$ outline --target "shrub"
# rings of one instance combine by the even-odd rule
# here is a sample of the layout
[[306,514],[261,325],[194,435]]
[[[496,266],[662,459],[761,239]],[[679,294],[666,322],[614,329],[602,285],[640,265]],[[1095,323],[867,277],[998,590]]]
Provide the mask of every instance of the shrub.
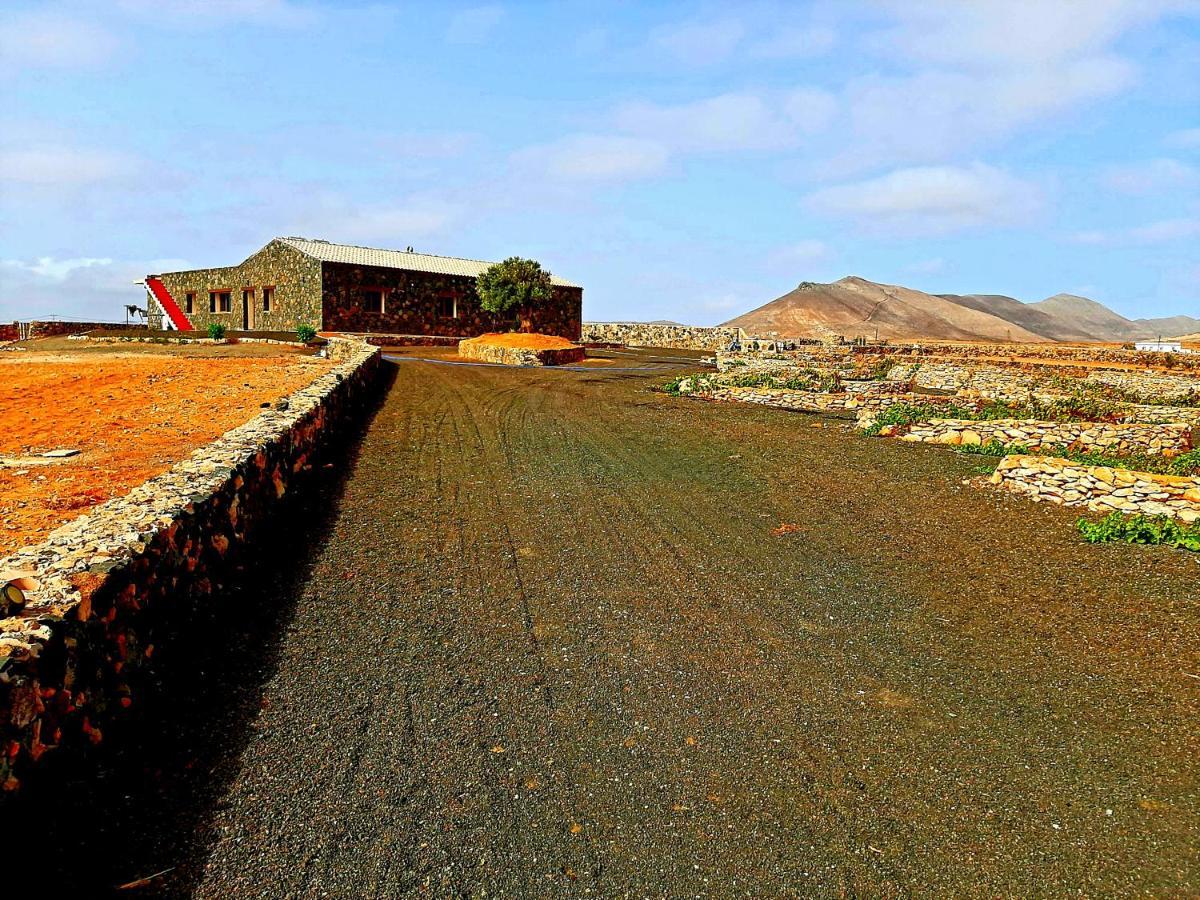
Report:
[[1088,543],[1103,543],[1119,541],[1132,544],[1162,545],[1200,552],[1200,527],[1183,525],[1167,517],[1152,517],[1139,514],[1126,516],[1118,512],[1114,512],[1099,521],[1092,521],[1081,517],[1077,522],[1077,529]]
[[549,301],[552,296],[551,274],[536,261],[517,257],[511,257],[489,267],[476,278],[476,286],[481,308],[488,312],[499,315],[515,312],[519,319],[521,331],[531,331],[533,310]]
[[302,324],[297,327],[297,337],[299,341],[306,344],[314,340],[317,334],[316,328],[308,324]]
[[210,323],[207,327],[207,334],[209,338],[215,341],[220,341],[225,339],[226,335],[226,326],[219,323]]

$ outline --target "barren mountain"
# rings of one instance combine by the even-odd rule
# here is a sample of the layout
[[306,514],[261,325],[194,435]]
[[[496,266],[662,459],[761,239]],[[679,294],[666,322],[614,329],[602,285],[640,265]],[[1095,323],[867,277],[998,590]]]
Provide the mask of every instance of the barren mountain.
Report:
[[818,337],[839,333],[847,338],[876,336],[896,340],[938,339],[1036,342],[1046,340],[1044,336],[982,309],[900,286],[879,284],[851,275],[831,284],[803,283],[792,291],[756,309],[730,320],[726,325],[743,328],[752,333],[774,332],[787,337]]
[[1097,302],[1081,296],[1063,293],[1028,305],[1032,309],[1042,312],[1060,323],[1062,336],[1059,340],[1094,341],[1126,341],[1150,337],[1145,328],[1118,314]]
[[1032,305],[1005,295],[974,294],[972,295],[939,295],[951,302],[994,315],[1050,340],[1079,340],[1078,330],[1069,323],[1062,322],[1056,316],[1039,309]]
[[[1184,335],[1192,335],[1200,331],[1200,319],[1184,315],[1158,318],[1140,318],[1133,321],[1151,333],[1146,338],[1153,339],[1160,336],[1169,339]],[[1193,337],[1185,339],[1196,339]]]

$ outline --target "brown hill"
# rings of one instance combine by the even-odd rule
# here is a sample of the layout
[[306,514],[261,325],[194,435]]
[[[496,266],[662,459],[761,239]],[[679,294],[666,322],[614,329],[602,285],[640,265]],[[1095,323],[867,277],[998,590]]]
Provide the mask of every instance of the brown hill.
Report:
[[775,332],[784,337],[823,337],[838,333],[849,339],[859,337],[905,340],[932,339],[1035,342],[1047,340],[1044,336],[982,309],[900,286],[879,284],[851,275],[831,284],[803,282],[794,290],[758,308],[726,322],[726,326],[743,328],[750,333]]
[[1179,315],[1170,317],[1152,318],[1140,318],[1133,321],[1151,333],[1147,339],[1153,339],[1160,336],[1170,339],[1180,335],[1192,335],[1200,331],[1200,319],[1184,315]]
[[1141,339],[1149,336],[1145,328],[1118,314],[1097,302],[1081,296],[1064,293],[1027,305],[1031,308],[1049,316],[1060,325],[1058,340],[1089,341],[1123,341]]

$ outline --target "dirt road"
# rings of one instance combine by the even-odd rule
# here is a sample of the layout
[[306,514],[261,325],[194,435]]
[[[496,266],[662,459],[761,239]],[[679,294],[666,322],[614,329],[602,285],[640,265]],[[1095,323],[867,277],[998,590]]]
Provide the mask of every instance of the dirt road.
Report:
[[1200,889],[1198,560],[1180,551],[1082,545],[1066,512],[965,487],[973,462],[940,449],[858,437],[833,419],[668,398],[647,390],[668,372],[544,372],[404,362],[324,520],[280,572],[260,574],[276,587],[244,596],[248,611],[225,646],[197,665],[197,684],[175,710],[177,730],[156,739],[145,787],[102,790],[53,845],[109,861],[89,873],[83,861],[68,877],[109,886],[170,868],[141,892],[205,897],[970,895],[1187,894]]

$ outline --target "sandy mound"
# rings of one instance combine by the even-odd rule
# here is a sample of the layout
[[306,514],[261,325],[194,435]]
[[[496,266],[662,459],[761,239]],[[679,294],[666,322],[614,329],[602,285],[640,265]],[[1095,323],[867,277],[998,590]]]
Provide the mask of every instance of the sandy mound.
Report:
[[535,333],[489,333],[478,337],[461,341],[459,345],[459,354],[464,358],[493,363],[522,366],[563,365],[582,361],[585,355],[585,349],[561,337]]
[[579,346],[564,338],[556,336],[537,333],[487,333],[460,343],[473,343],[517,349],[546,350],[571,349]]

